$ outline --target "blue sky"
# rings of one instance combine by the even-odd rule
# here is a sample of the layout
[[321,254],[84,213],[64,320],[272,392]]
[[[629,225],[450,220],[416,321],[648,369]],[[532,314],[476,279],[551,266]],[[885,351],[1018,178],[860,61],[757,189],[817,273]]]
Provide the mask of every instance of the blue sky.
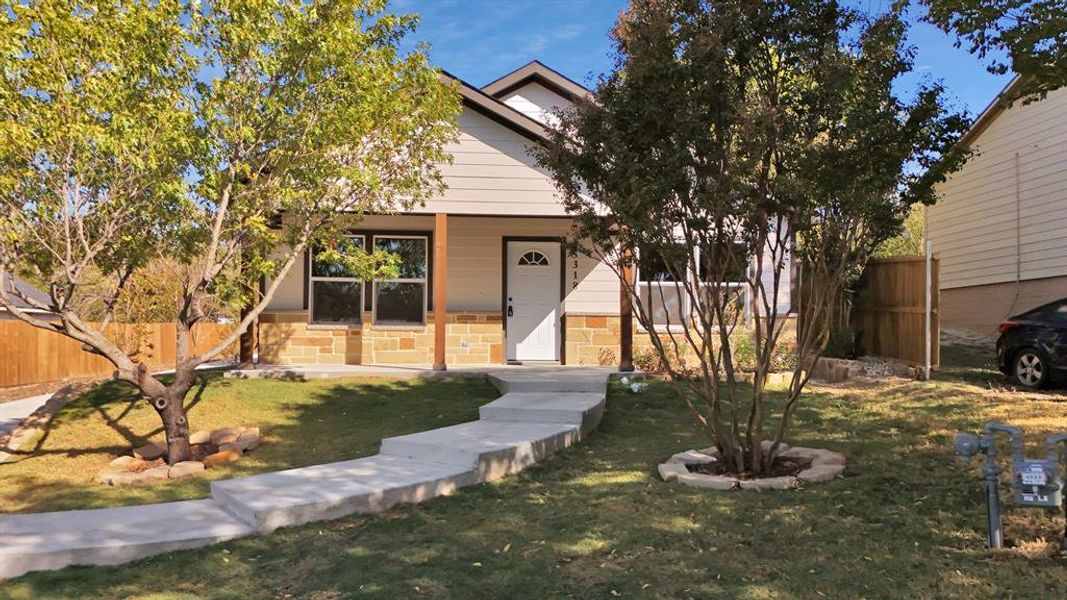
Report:
[[[611,45],[607,35],[618,14],[627,4],[627,0],[392,0],[392,11],[420,13],[421,24],[414,38],[430,43],[432,59],[436,65],[475,85],[484,85],[536,58],[579,83],[588,84],[592,77],[609,69]],[[911,29],[910,40],[917,48],[916,73],[901,83],[905,88],[914,84],[918,78],[929,77],[942,80],[959,105],[974,114],[980,112],[1007,83],[1011,76],[990,75],[979,60],[964,50],[955,48],[953,38],[928,25],[918,23]],[[885,10],[889,0],[854,0],[854,4],[869,12]]]

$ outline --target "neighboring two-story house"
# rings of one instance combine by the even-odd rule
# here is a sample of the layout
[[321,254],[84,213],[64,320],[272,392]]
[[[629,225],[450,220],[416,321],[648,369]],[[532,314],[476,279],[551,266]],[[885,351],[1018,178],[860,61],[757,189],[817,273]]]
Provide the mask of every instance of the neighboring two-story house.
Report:
[[927,235],[940,259],[941,325],[988,335],[996,334],[998,324],[1008,317],[1053,300],[1067,297],[1067,88],[1051,92],[1046,98],[1026,104],[1020,99],[1008,107],[999,98],[1012,96],[1020,84],[1017,79],[982,113],[963,140],[976,154],[962,168],[937,188],[941,198],[927,212]]
[[[309,257],[291,270],[260,319],[259,356],[263,364],[368,364],[432,366],[502,364],[508,362],[554,362],[562,364],[617,364],[628,359],[619,334],[632,320],[621,308],[620,283],[612,269],[592,257],[566,255],[561,243],[572,226],[547,172],[537,166],[528,149],[545,141],[553,110],[590,94],[589,90],[535,61],[479,89],[455,78],[462,98],[459,140],[449,147],[455,162],[440,166],[448,189],[439,197],[404,214],[367,216],[351,231],[350,248],[381,248],[403,257],[398,279],[363,283]],[[789,302],[784,299],[780,309],[788,312]],[[634,342],[640,345],[643,334],[638,331]],[[656,307],[663,312],[678,307]]]

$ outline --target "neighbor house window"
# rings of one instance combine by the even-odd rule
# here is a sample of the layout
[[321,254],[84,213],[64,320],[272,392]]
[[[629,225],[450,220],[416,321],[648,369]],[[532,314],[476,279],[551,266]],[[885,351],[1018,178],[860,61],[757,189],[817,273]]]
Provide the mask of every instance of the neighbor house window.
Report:
[[375,236],[374,243],[376,250],[398,255],[400,259],[398,278],[374,282],[373,303],[374,324],[379,325],[425,325],[428,300],[428,238],[424,236],[397,236]]
[[[316,247],[309,252],[309,311],[311,323],[330,324],[358,324],[362,322],[364,284],[343,261],[333,261],[321,256],[322,247]],[[343,238],[337,243],[336,250],[342,254],[348,254],[365,251],[365,236],[355,235]]]

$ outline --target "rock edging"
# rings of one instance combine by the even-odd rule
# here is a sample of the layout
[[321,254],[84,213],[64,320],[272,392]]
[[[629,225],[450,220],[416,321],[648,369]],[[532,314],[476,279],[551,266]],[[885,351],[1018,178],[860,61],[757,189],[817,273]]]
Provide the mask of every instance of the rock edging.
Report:
[[[202,460],[184,461],[169,465],[164,462],[167,448],[165,442],[156,441],[134,448],[131,454],[115,458],[97,475],[97,481],[110,486],[121,486],[201,475],[208,469],[236,461],[246,453],[256,448],[260,441],[260,429],[256,427],[224,427],[213,430],[202,430],[190,434],[190,443],[194,448],[194,454],[203,455]],[[195,452],[198,446],[201,451]]]
[[[795,476],[784,476],[756,479],[744,479],[729,475],[717,475],[691,472],[687,466],[715,463],[721,460],[721,453],[714,447],[677,453],[658,466],[658,473],[665,482],[676,481],[681,484],[715,490],[752,489],[762,490],[771,489],[794,489],[804,483],[810,483],[830,481],[842,475],[846,467],[846,458],[844,454],[828,450],[803,447],[791,447],[781,443],[776,457],[810,461],[810,465]],[[764,451],[769,450],[771,443],[765,440],[762,444]]]

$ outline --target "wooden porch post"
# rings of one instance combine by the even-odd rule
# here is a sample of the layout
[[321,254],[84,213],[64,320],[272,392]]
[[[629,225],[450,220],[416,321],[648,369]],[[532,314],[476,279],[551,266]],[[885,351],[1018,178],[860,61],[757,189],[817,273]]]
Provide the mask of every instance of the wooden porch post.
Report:
[[[251,369],[255,367],[254,360],[254,356],[258,342],[258,338],[259,318],[257,317],[239,337],[239,353],[238,368],[243,369]],[[252,296],[241,308],[239,319],[243,320],[259,300],[263,283],[261,279],[252,292]],[[245,258],[242,254],[242,263]]]
[[447,213],[435,213],[434,242],[433,278],[434,320],[434,353],[433,370],[446,371],[446,346],[447,312]]
[[[258,340],[258,333],[259,317],[251,322],[246,330],[239,336],[239,361],[238,368],[243,369],[250,369],[255,367],[254,362],[254,355]],[[242,307],[239,318],[243,320],[247,315],[249,311],[249,307]]]
[[633,285],[634,270],[632,265],[625,265],[623,269],[620,284],[620,356],[619,372],[634,372],[633,357],[633,312],[632,299],[629,291]]

